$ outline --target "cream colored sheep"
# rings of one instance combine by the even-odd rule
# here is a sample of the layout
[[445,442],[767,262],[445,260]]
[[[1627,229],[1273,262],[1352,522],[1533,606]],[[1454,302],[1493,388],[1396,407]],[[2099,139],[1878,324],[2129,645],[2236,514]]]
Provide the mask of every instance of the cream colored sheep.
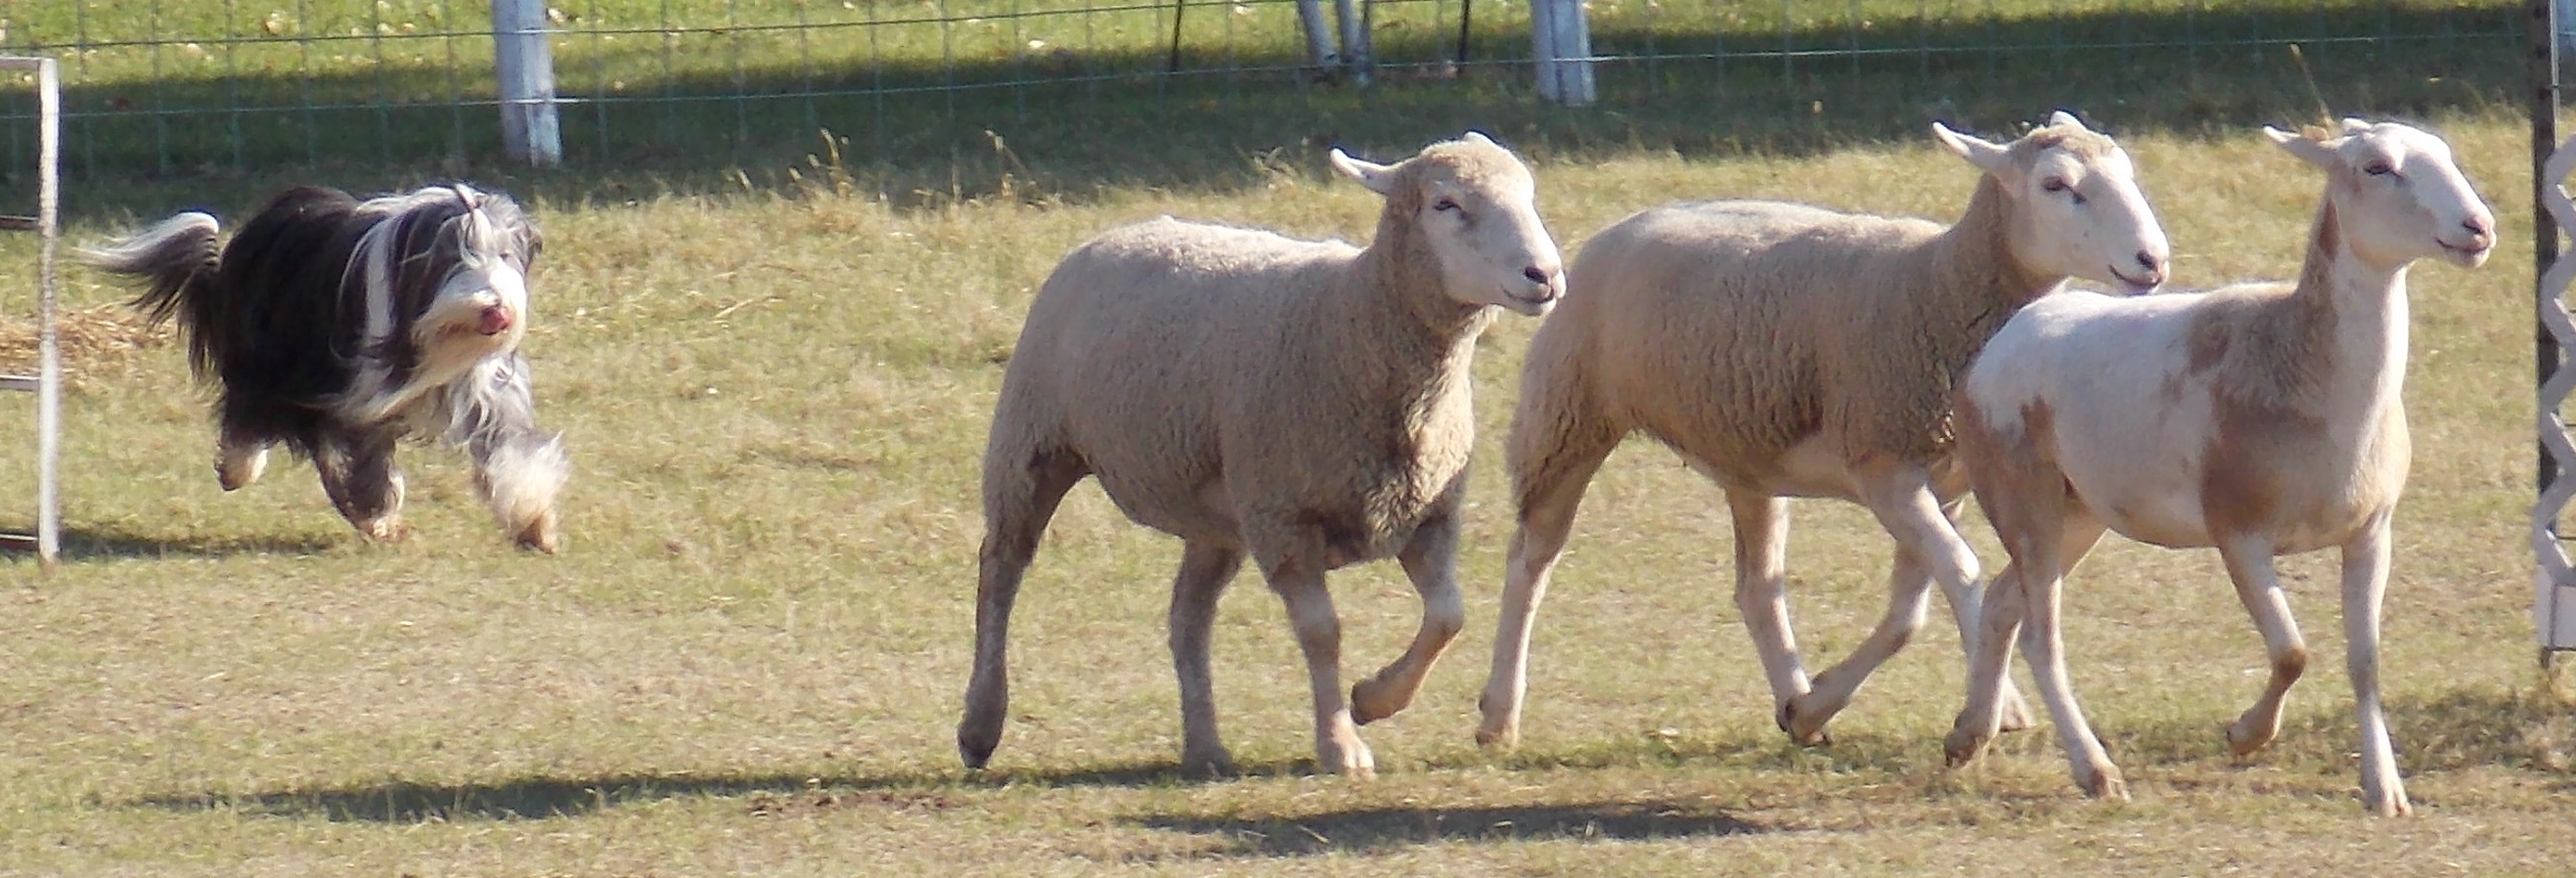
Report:
[[[1498,308],[1543,315],[1565,289],[1560,254],[1535,211],[1532,175],[1512,154],[1475,132],[1389,167],[1332,155],[1335,168],[1385,198],[1374,241],[1366,248],[1163,218],[1113,230],[1070,253],[1038,292],[1002,386],[983,471],[987,535],[981,549],[975,666],[957,739],[967,766],[982,767],[999,742],[1007,701],[1006,639],[1009,610],[1040,536],[1065,492],[1089,474],[1129,518],[1185,541],[1169,615],[1170,643],[1181,692],[1185,768],[1222,771],[1230,761],[1217,730],[1209,674],[1209,634],[1217,599],[1248,553],[1284,601],[1311,673],[1318,766],[1352,776],[1373,775],[1373,760],[1354,727],[1403,708],[1464,621],[1454,570],[1462,492],[1473,432],[1469,367],[1476,339]],[[1423,622],[1411,649],[1343,699],[1339,681],[1339,623],[1324,580],[1329,569],[1394,555],[1424,600]]]
[[[1951,456],[1948,398],[1953,380],[1992,331],[2022,305],[2079,276],[2149,288],[2162,282],[2169,250],[2122,149],[2063,112],[2011,145],[1996,145],[1933,125],[1934,138],[1981,171],[1966,210],[1955,225],[1840,213],[1794,204],[1736,201],[1677,204],[1643,211],[1606,229],[1587,244],[1571,272],[1574,293],[1531,343],[1507,451],[1518,513],[1479,741],[1489,744],[1517,741],[1532,620],[1590,478],[1623,437],[1642,430],[1724,488],[1735,524],[1738,605],[1760,652],[1781,727],[1800,743],[1822,743],[1825,724],[1922,623],[1930,582],[1940,582],[1966,637],[1979,599],[1978,562],[1955,528],[1967,483]],[[1810,681],[1796,652],[1783,594],[1787,496],[1836,497],[1866,504],[1897,542],[1887,614],[1849,658]]]
[[2390,518],[2406,477],[2411,449],[2402,396],[2408,333],[2407,272],[2417,259],[2440,258],[2471,268],[2484,262],[2496,240],[2493,218],[2437,137],[2402,124],[2346,121],[2341,135],[2313,139],[2265,129],[2276,144],[2327,173],[2299,280],[2130,300],[2076,292],[2032,306],[2007,323],[1962,381],[1960,449],[1971,464],[1976,493],[2013,560],[1997,581],[1970,675],[1969,698],[1945,747],[1953,765],[1975,758],[1998,727],[1995,689],[2005,674],[2015,630],[2025,620],[2027,657],[2079,784],[2091,795],[2125,798],[2125,785],[2084,718],[2067,681],[2057,616],[2063,576],[2095,545],[2106,528],[2166,548],[2215,547],[2266,643],[2272,671],[2260,697],[2225,733],[2232,751],[2244,756],[2274,739],[2286,690],[2305,670],[2306,649],[2274,571],[2273,557],[2339,546],[2347,661],[2359,716],[2362,787],[2366,808],[2385,816],[2411,811],[2395,762],[2377,685],[2381,604],[2390,560]]

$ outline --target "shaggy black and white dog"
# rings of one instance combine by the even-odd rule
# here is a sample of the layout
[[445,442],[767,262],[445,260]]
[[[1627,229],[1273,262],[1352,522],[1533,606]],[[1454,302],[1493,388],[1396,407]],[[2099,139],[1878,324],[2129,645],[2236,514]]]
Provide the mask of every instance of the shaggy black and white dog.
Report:
[[399,516],[405,482],[391,460],[395,443],[408,434],[434,435],[469,452],[477,490],[518,545],[552,553],[559,543],[555,498],[569,471],[559,439],[536,425],[528,362],[518,349],[528,324],[528,270],[540,247],[537,231],[508,197],[459,185],[436,186],[362,201],[335,189],[302,186],[279,194],[222,244],[214,216],[184,212],[119,242],[81,254],[91,266],[140,279],[147,289],[133,302],[155,322],[175,319],[198,377],[218,389],[216,475],[226,491],[258,479],[271,445],[281,445],[314,461],[325,490],[343,516],[372,540],[397,540],[409,533]]

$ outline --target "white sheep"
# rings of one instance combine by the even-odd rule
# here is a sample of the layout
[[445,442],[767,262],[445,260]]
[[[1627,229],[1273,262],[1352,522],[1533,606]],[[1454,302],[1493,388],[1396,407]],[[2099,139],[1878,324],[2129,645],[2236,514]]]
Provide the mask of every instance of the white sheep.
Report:
[[[1331,154],[1334,168],[1385,198],[1375,238],[1367,248],[1162,218],[1110,231],[1070,253],[1039,290],[1002,383],[982,479],[987,533],[980,552],[975,666],[957,739],[966,765],[981,768],[999,742],[1007,701],[1007,616],[1040,536],[1065,492],[1088,474],[1129,518],[1185,541],[1169,615],[1170,645],[1181,690],[1185,769],[1224,770],[1230,761],[1217,730],[1209,674],[1209,633],[1217,600],[1248,553],[1285,603],[1311,676],[1319,767],[1361,778],[1373,775],[1373,759],[1354,727],[1402,709],[1464,621],[1454,569],[1462,494],[1473,435],[1469,369],[1476,340],[1498,307],[1533,316],[1547,312],[1565,288],[1561,257],[1535,210],[1533,178],[1518,158],[1475,132],[1388,166]],[[1424,602],[1422,626],[1409,651],[1343,698],[1339,681],[1339,623],[1324,581],[1329,569],[1395,555]]]
[[[1585,246],[1570,274],[1575,292],[1531,343],[1507,451],[1518,510],[1479,742],[1517,741],[1532,621],[1590,478],[1624,436],[1641,431],[1674,449],[1727,493],[1736,538],[1737,602],[1761,655],[1780,727],[1801,743],[1823,743],[1823,726],[1922,623],[1930,582],[1939,581],[1967,638],[1979,598],[1978,561],[1956,530],[1968,485],[1952,459],[1948,421],[1951,384],[1991,332],[2023,304],[2054,291],[2071,275],[2152,287],[2163,279],[2169,249],[2122,149],[2063,112],[2008,146],[1932,127],[1934,138],[1981,171],[1963,216],[1955,225],[1833,212],[1797,204],[1733,201],[1676,204],[1643,211],[1602,231]],[[1866,504],[1897,543],[1887,615],[1849,658],[1810,681],[1796,653],[1785,602],[1786,496],[1833,497]]]
[[1945,747],[1953,765],[1975,758],[1999,727],[1997,689],[2019,624],[2030,664],[2080,786],[2092,795],[2126,798],[2125,787],[2068,688],[2058,625],[2061,579],[2110,528],[2138,540],[2172,548],[2215,547],[2266,642],[2272,668],[2262,695],[2226,732],[2231,749],[2240,756],[2266,745],[2278,732],[2283,697],[2305,667],[2306,651],[2274,572],[2273,557],[2339,546],[2348,667],[2358,703],[2364,800],[2373,813],[2396,816],[2411,810],[2395,765],[2376,683],[2380,614],[2390,556],[2390,517],[2409,468],[2410,444],[2401,396],[2408,337],[2407,269],[2414,260],[2437,256],[2470,268],[2483,263],[2495,240],[2493,219],[2438,137],[2400,124],[2345,120],[2342,136],[2309,138],[2265,128],[2274,143],[2326,172],[2327,181],[2298,282],[2231,286],[2204,293],[2120,299],[2075,291],[2024,309],[2001,330],[1964,379],[1959,415],[1962,452],[1969,459],[1977,496],[2012,558],[1986,608],[1966,705]]

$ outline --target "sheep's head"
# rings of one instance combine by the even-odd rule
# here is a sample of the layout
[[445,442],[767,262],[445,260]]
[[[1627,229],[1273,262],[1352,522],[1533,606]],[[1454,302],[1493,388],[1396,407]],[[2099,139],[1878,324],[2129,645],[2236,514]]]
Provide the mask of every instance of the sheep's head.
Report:
[[2386,269],[2420,258],[2439,257],[2468,268],[2483,264],[2496,242],[2493,214],[2458,168],[2446,142],[2434,135],[2396,122],[2369,124],[2357,119],[2345,119],[2340,134],[2330,135],[2321,130],[2305,135],[2264,128],[2267,137],[2287,151],[2325,170],[2330,178],[2326,196],[2334,216],[2335,234],[2357,255]]
[[2106,135],[2090,130],[2072,115],[2059,110],[2046,124],[2009,144],[1997,144],[1953,131],[1936,122],[1932,127],[1935,139],[1995,180],[2009,204],[2007,234],[2013,255],[2029,270],[2050,275],[2080,277],[2132,291],[2152,290],[2166,279],[2171,247],[2137,182],[2130,156]]
[[1440,281],[1448,297],[1470,305],[1499,306],[1531,317],[1546,314],[1566,289],[1561,254],[1537,214],[1532,174],[1516,157],[1480,133],[1470,132],[1461,140],[1434,144],[1412,158],[1387,166],[1354,159],[1337,149],[1329,156],[1335,169],[1387,199],[1388,221],[1407,220],[1437,261]]

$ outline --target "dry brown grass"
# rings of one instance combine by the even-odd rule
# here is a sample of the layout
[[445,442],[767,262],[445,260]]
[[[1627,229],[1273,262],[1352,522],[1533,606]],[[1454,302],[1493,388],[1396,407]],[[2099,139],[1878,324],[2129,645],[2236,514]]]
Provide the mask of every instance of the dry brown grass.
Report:
[[[1525,745],[1513,753],[1480,752],[1470,740],[1509,515],[1493,464],[1532,321],[1505,318],[1478,360],[1484,435],[1463,566],[1474,621],[1413,711],[1366,729],[1385,775],[1369,785],[1311,776],[1302,666],[1276,601],[1249,577],[1220,615],[1218,698],[1244,777],[1209,783],[1176,776],[1177,712],[1160,623],[1175,545],[1127,523],[1088,486],[1059,516],[1020,605],[1014,714],[992,775],[963,774],[949,741],[969,656],[977,455],[1000,367],[1032,288],[1065,247],[1111,224],[1166,211],[1346,237],[1365,234],[1371,199],[1316,173],[1274,175],[1268,188],[1224,195],[1120,190],[903,208],[852,197],[673,197],[576,208],[538,203],[549,236],[534,351],[546,420],[567,430],[576,461],[562,557],[512,554],[476,509],[452,454],[411,450],[417,541],[389,549],[358,546],[299,468],[229,496],[206,473],[207,427],[177,350],[154,350],[68,399],[73,564],[46,581],[21,559],[0,560],[0,874],[242,875],[1157,874],[1901,874],[2054,870],[2098,874],[2557,874],[2576,852],[2564,831],[2576,722],[2534,672],[2523,517],[2530,495],[2528,179],[2517,121],[2483,116],[2439,119],[2507,228],[2487,270],[2419,269],[2411,400],[2419,450],[2389,600],[2386,685],[2416,819],[2367,820],[2355,804],[2350,698],[2339,662],[2321,659],[2295,693],[2282,741],[2245,764],[2228,759],[2219,730],[2258,688],[2261,644],[2207,556],[2110,544],[2069,582],[2076,682],[2138,797],[2124,806],[2081,800],[2045,732],[2016,734],[1973,770],[1944,771],[1938,745],[1960,696],[1956,636],[1938,624],[1865,690],[1825,749],[1784,742],[1731,605],[1722,503],[1667,453],[1642,443],[1617,454],[1592,493],[1539,628]],[[1541,168],[1542,207],[1567,248],[1626,211],[1681,195],[1778,196],[1891,212],[1950,215],[1968,187],[1965,169],[1925,142],[1796,159],[1635,157]],[[2316,181],[2247,131],[2224,140],[2132,139],[2187,285],[2291,273]],[[1878,615],[1887,544],[1856,508],[1800,503],[1791,559],[1799,631],[1813,656],[1841,655]],[[1417,607],[1391,564],[1336,575],[1353,667],[1385,660],[1411,635]],[[2284,567],[2317,656],[2340,654],[2329,562],[2311,556]],[[15,443],[0,445],[0,474],[27,471]],[[76,274],[83,304],[117,297]]]

